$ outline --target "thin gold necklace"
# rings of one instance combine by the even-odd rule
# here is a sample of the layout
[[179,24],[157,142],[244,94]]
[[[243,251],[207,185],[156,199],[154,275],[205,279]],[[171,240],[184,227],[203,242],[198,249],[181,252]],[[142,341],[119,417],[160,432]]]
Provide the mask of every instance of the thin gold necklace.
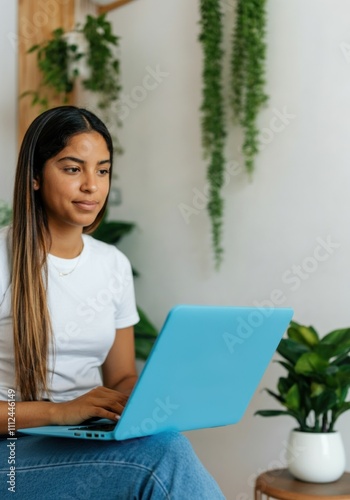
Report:
[[[52,259],[51,258],[51,263],[58,273],[60,277],[64,277],[69,275],[73,273],[77,267],[80,261],[81,257],[84,247],[84,242],[82,242],[82,248],[80,252],[77,257],[77,261],[74,266],[70,271],[66,272],[61,271],[57,268]],[[51,257],[50,254],[49,256]]]

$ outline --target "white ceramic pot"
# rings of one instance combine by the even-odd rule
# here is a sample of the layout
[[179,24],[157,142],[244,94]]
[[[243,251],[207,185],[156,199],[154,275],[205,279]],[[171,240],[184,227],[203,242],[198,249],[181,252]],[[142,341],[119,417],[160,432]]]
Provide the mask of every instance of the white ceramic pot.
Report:
[[339,432],[321,433],[302,432],[294,430],[289,435],[287,454],[286,453],[288,468],[292,475],[298,479],[309,482],[323,483],[335,481],[341,477],[345,470],[345,453],[342,439]]
[[75,45],[79,48],[76,51],[85,55],[76,61],[69,61],[68,66],[68,72],[71,77],[73,76],[75,71],[77,70],[80,77],[84,79],[88,79],[91,74],[90,68],[87,63],[87,56],[89,49],[88,43],[83,33],[75,31],[71,31],[64,34],[64,39],[65,37],[67,43],[71,45]]

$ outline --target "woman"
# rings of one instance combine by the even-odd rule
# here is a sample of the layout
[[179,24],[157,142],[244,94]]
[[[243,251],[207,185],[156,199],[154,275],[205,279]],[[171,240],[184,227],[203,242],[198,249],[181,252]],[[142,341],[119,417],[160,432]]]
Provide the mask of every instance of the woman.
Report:
[[78,498],[121,499],[141,498],[208,499],[223,498],[218,486],[199,461],[187,440],[180,434],[170,433],[120,442],[105,442],[26,436],[13,439],[13,422],[16,428],[61,424],[78,424],[95,416],[117,421],[137,379],[134,355],[133,325],[139,320],[136,309],[131,268],[128,259],[113,246],[94,240],[89,234],[97,227],[105,212],[112,174],[113,150],[111,138],[104,124],[91,112],[71,106],[62,106],[45,112],[35,119],[25,135],[19,155],[15,182],[12,227],[0,230],[0,435],[0,497],[5,498],[15,492],[23,499],[74,499]]

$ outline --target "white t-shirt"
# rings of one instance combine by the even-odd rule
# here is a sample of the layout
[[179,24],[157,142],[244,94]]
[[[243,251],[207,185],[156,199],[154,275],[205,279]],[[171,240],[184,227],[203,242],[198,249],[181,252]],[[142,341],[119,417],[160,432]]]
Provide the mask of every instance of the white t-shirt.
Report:
[[[132,326],[139,321],[135,300],[132,271],[128,258],[113,246],[96,240],[90,236],[83,235],[84,247],[81,255],[74,259],[64,259],[48,255],[48,283],[47,296],[54,337],[54,344],[50,351],[48,362],[48,378],[51,400],[57,402],[71,400],[102,384],[100,369],[114,341],[116,329]],[[2,228],[0,232],[0,400],[7,400],[8,389],[15,387],[15,382],[11,301],[10,263],[8,245],[8,228]],[[69,273],[61,277],[60,273]],[[20,400],[18,393],[16,399]]]

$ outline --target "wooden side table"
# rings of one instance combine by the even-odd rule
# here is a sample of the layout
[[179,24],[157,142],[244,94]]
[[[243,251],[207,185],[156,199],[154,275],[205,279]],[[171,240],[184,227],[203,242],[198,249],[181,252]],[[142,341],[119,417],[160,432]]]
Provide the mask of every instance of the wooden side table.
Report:
[[350,500],[350,473],[346,471],[339,480],[331,483],[307,483],[296,479],[289,473],[287,469],[276,469],[261,474],[257,477],[255,485],[255,500],[261,500],[273,498],[280,500]]

